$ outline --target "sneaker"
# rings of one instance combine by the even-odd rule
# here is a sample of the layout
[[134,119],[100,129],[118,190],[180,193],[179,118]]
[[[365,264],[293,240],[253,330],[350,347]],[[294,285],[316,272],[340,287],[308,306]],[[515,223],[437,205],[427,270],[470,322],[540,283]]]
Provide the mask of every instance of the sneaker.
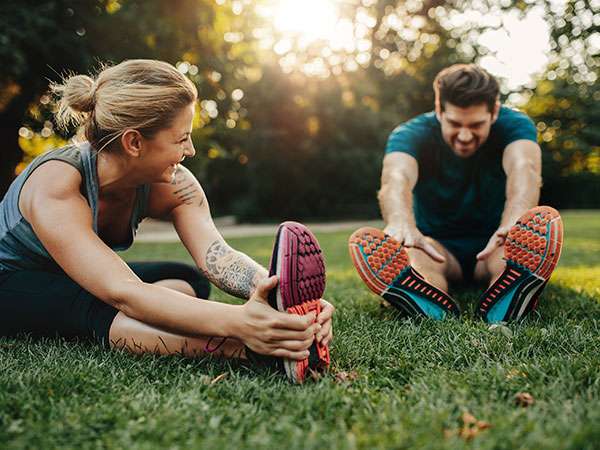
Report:
[[458,306],[448,294],[428,283],[410,264],[408,255],[405,249],[398,241],[376,228],[364,227],[354,232],[349,239],[349,250],[354,265],[363,281],[373,292],[382,297],[393,306],[408,316],[424,316],[439,320],[451,315],[458,316],[460,312]]
[[[300,223],[287,221],[281,224],[278,229],[270,264],[269,276],[278,275],[279,281],[275,289],[271,291],[268,300],[271,306],[279,311],[294,314],[304,315],[314,312],[318,315],[321,311],[321,299],[325,289],[325,267],[322,252],[316,238],[308,228]],[[316,371],[323,371],[327,369],[330,363],[330,358],[328,346],[322,345],[315,340],[309,350],[311,355],[306,359],[301,361],[283,359],[283,365],[288,378],[297,383],[302,383],[311,370]]]
[[518,320],[536,308],[540,295],[556,266],[560,257],[563,238],[563,223],[557,210],[547,206],[538,206],[525,213],[509,231],[504,247],[504,257],[506,261],[506,268],[496,281],[487,289],[481,297],[477,314],[487,322],[491,323]]

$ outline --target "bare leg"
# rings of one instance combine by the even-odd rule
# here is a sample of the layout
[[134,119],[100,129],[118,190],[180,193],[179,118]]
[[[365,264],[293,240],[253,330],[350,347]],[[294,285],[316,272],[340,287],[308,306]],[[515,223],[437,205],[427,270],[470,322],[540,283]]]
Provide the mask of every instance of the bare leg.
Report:
[[411,265],[430,283],[436,287],[445,291],[448,289],[448,280],[457,281],[463,278],[462,271],[460,265],[455,257],[440,243],[427,236],[427,241],[437,249],[447,260],[442,263],[435,261],[422,250],[415,248],[407,248]]
[[[233,338],[214,338],[203,336],[185,336],[162,330],[129,317],[120,311],[115,318],[109,331],[109,337],[112,348],[124,349],[134,353],[177,354],[189,357],[196,357],[211,354],[217,356],[231,358],[246,358],[244,345],[239,341]],[[190,284],[183,280],[177,279],[164,279],[154,283],[195,297],[195,292]]]
[[475,280],[489,283],[490,286],[502,273],[506,267],[506,263],[504,259],[504,246],[499,247],[483,261],[478,261],[474,270],[474,276]]
[[115,317],[109,331],[109,337],[111,344],[111,348],[125,349],[133,353],[152,353],[164,355],[177,354],[188,357],[196,357],[210,354],[221,357],[232,358],[246,358],[245,347],[241,341],[233,338],[213,338],[202,336],[189,336],[177,334],[154,327],[127,316],[120,311]]

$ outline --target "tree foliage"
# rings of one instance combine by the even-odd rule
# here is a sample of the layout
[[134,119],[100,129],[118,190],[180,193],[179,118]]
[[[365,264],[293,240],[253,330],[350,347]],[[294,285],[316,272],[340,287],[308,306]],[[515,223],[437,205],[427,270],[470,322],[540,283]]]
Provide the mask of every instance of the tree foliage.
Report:
[[[5,181],[21,157],[21,148],[32,148],[30,136],[53,132],[45,95],[48,80],[67,70],[86,73],[101,62],[143,57],[161,59],[174,63],[198,85],[200,98],[193,137],[199,155],[188,163],[201,181],[217,214],[235,214],[243,219],[258,220],[378,216],[377,195],[383,149],[389,132],[399,123],[434,107],[431,83],[438,70],[452,63],[478,61],[491,53],[478,39],[484,31],[502,26],[501,20],[489,20],[511,10],[525,15],[530,8],[543,8],[551,31],[550,64],[535,86],[526,86],[520,94],[527,102],[522,106],[537,124],[544,151],[545,201],[561,206],[598,206],[598,194],[578,203],[563,192],[589,185],[599,171],[598,48],[600,14],[595,0],[527,2],[515,1],[365,0],[339,3],[342,21],[354,37],[353,44],[333,46],[325,40],[304,41],[301,35],[284,35],[259,13],[260,7],[270,3],[235,0],[179,0],[170,2],[131,0],[19,2],[1,7],[0,56],[9,63],[0,68],[0,108],[5,146],[2,165]],[[16,141],[20,127],[26,128],[19,148]]]

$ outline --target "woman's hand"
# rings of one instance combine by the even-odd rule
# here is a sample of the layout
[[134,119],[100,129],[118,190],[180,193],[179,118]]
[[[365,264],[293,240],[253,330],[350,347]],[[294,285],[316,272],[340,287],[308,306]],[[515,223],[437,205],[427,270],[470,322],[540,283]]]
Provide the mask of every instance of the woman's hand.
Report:
[[317,323],[321,325],[321,330],[317,333],[316,337],[317,341],[325,345],[329,345],[333,338],[333,334],[332,319],[335,308],[332,304],[321,298],[321,312],[317,318]]
[[275,310],[267,303],[268,292],[275,287],[278,281],[277,276],[261,280],[250,300],[240,307],[242,312],[239,318],[235,334],[241,340],[252,350],[261,354],[298,360],[306,359],[309,355],[309,349],[317,333],[322,330],[323,326],[315,320],[315,314],[299,315],[283,313]]

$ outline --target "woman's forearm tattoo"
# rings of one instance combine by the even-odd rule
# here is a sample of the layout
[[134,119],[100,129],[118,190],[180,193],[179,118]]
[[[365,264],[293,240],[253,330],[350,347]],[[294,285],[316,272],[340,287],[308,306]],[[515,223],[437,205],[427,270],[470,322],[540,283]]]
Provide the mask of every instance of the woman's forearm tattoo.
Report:
[[221,240],[217,240],[210,245],[206,255],[206,266],[205,275],[218,287],[228,293],[237,297],[248,299],[251,295],[260,279],[267,276],[266,270],[250,258],[242,253],[234,250]]

